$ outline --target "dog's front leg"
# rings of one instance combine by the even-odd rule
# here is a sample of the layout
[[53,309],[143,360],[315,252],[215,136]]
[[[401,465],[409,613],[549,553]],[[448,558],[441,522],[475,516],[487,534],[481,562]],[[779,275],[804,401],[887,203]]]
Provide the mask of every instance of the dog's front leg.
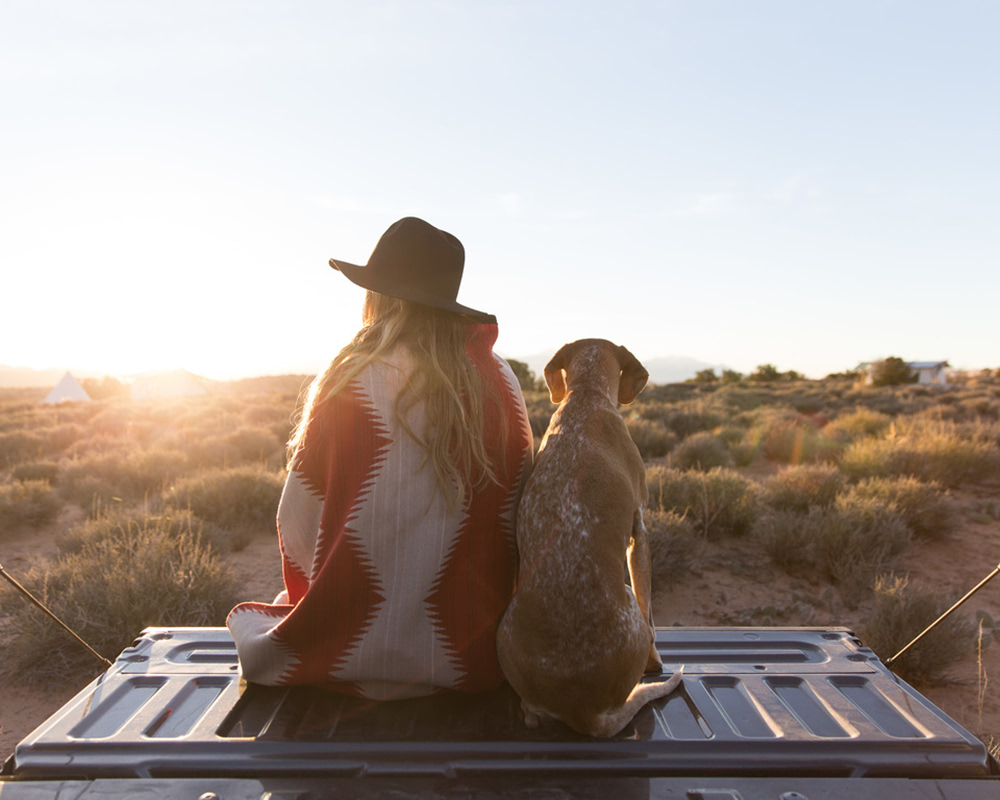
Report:
[[652,594],[651,559],[647,531],[644,524],[642,507],[640,506],[634,514],[632,534],[627,556],[631,584],[640,611],[649,626],[650,638],[650,649],[645,672],[659,672],[662,668],[662,662],[655,645],[655,627],[652,616]]

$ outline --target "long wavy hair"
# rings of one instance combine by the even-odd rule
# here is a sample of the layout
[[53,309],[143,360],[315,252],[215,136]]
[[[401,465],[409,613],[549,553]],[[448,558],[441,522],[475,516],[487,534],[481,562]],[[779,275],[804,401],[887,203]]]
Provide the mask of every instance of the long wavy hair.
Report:
[[[362,309],[362,328],[311,385],[288,446],[289,462],[293,461],[311,419],[368,365],[402,346],[407,348],[414,364],[404,389],[397,397],[394,412],[401,427],[420,445],[434,470],[438,488],[443,492],[450,512],[479,486],[500,482],[485,442],[487,414],[501,421],[501,448],[505,447],[509,431],[496,388],[482,382],[466,351],[468,318],[368,290]],[[426,423],[423,431],[413,431],[407,422],[407,412],[420,402],[426,405]],[[496,407],[487,410],[487,403]]]

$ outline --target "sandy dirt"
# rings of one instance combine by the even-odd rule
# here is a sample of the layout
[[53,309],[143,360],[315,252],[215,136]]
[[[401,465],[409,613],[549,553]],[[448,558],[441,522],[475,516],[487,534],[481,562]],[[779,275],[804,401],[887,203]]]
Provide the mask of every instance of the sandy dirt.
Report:
[[[701,549],[688,573],[671,586],[657,586],[654,613],[657,625],[711,626],[716,625],[837,626],[855,628],[866,608],[849,609],[834,588],[789,576],[773,567],[747,540],[730,540]],[[912,584],[936,593],[944,603],[952,604],[984,578],[1000,563],[1000,521],[975,522],[968,515],[979,501],[1000,499],[1000,485],[952,495],[962,511],[950,536],[941,542],[918,542],[903,556],[897,571],[909,575]],[[948,684],[921,688],[930,699],[969,730],[982,735],[1000,735],[1000,643],[992,643],[992,631],[987,631],[981,666],[974,655],[954,669]],[[84,686],[68,686],[51,689],[30,688],[6,672],[0,680],[0,757],[5,758],[20,740]],[[227,555],[242,587],[240,599],[270,601],[282,587],[276,536],[271,531],[260,531],[242,551]],[[69,510],[56,524],[42,531],[13,532],[4,538],[3,567],[15,577],[54,552],[57,536],[78,516]],[[981,611],[1000,622],[1000,576],[972,598],[959,612],[973,617]],[[0,640],[4,632],[0,619]]]

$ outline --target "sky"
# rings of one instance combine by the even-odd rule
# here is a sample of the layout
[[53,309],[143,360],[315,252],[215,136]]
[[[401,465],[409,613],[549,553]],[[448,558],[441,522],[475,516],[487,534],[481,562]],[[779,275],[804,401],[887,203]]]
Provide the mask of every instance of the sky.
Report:
[[600,3],[583,0],[210,1],[0,0],[0,364],[124,375],[179,367],[216,379],[320,370],[359,328],[363,291],[329,268],[330,256],[364,264],[382,232],[401,216],[418,216],[462,239],[467,259],[459,301],[499,317],[498,352],[508,358],[538,357],[578,338],[606,337],[644,358],[685,356],[747,372],[764,362],[817,378],[883,357],[947,361],[957,369],[1000,368],[1000,47],[1000,4],[987,0],[676,0]]

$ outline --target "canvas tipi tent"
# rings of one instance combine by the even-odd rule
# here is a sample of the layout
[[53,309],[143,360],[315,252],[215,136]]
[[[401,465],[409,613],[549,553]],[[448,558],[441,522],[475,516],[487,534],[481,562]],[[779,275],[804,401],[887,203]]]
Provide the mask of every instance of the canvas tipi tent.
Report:
[[90,402],[91,398],[75,378],[67,371],[57,384],[46,396],[43,401],[45,403],[58,403],[72,401]]

